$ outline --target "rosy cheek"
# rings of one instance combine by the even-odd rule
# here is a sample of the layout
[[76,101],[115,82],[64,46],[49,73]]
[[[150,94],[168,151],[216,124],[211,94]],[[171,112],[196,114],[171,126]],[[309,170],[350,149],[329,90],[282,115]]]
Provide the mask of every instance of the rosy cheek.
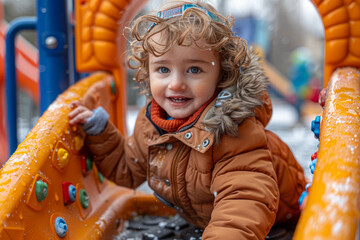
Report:
[[163,87],[157,83],[155,83],[157,82],[153,83],[150,85],[150,89],[153,96],[156,95],[158,95],[162,93],[163,91],[164,93],[164,87]]

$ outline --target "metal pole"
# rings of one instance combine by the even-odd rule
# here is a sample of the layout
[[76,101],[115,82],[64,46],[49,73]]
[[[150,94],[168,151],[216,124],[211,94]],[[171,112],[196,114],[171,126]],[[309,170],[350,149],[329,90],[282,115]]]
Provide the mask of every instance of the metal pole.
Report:
[[17,102],[16,79],[15,52],[15,39],[17,34],[22,30],[32,30],[36,29],[36,23],[37,21],[35,17],[22,17],[10,22],[8,30],[6,36],[6,82],[7,116],[8,124],[9,150],[9,154],[12,155],[16,149],[18,144],[17,143]]
[[43,114],[51,103],[56,99],[58,95],[68,88],[70,84],[69,71],[69,58],[68,35],[67,1],[63,0],[37,0],[37,10],[38,24],[37,24],[39,48],[39,61],[40,83],[40,114]]

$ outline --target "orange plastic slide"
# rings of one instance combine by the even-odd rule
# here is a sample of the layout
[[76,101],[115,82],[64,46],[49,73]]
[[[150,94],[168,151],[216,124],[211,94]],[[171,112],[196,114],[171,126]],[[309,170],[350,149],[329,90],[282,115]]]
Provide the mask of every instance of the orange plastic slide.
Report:
[[[113,104],[111,83],[113,79],[109,74],[97,73],[75,84],[57,98],[55,102],[51,105],[5,165],[0,171],[0,239],[11,239],[15,240],[26,239],[110,239],[113,234],[122,229],[122,222],[135,214],[156,214],[165,215],[174,214],[174,211],[163,206],[152,196],[139,193],[135,195],[133,190],[119,187],[108,181],[98,172],[91,159],[87,157],[83,147],[85,135],[80,128],[69,126],[67,116],[70,111],[69,103],[75,100],[82,100],[90,107],[97,107],[100,103],[107,111]],[[67,229],[66,234],[60,238],[62,232],[57,229],[59,225]],[[58,220],[62,224],[57,224]],[[94,92],[103,94],[98,95]]]

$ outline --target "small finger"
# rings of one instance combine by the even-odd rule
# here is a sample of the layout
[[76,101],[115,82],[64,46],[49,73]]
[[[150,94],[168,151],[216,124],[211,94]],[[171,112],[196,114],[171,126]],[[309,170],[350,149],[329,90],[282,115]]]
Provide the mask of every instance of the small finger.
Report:
[[83,112],[89,110],[83,106],[79,106],[77,107],[72,111],[68,114],[69,119],[70,118],[73,118],[77,116],[77,115],[82,113]]
[[79,106],[81,105],[80,101],[76,100],[72,102],[69,104],[70,109],[74,109]]
[[87,120],[94,114],[90,111],[84,111],[77,115],[73,118],[69,120],[69,124],[71,125],[84,124],[88,121]]

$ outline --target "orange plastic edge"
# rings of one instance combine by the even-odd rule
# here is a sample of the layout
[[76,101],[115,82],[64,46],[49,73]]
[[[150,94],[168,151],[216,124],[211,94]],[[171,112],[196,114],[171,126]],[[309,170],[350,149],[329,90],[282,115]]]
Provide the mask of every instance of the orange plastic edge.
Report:
[[297,226],[294,239],[298,240],[321,239],[354,239],[357,235],[357,231],[359,216],[359,201],[360,193],[359,189],[360,179],[360,143],[359,139],[360,133],[360,73],[357,69],[351,68],[343,68],[337,70],[330,79],[327,89],[327,94],[325,108],[322,116],[320,136],[320,141],[317,164],[307,203]]

